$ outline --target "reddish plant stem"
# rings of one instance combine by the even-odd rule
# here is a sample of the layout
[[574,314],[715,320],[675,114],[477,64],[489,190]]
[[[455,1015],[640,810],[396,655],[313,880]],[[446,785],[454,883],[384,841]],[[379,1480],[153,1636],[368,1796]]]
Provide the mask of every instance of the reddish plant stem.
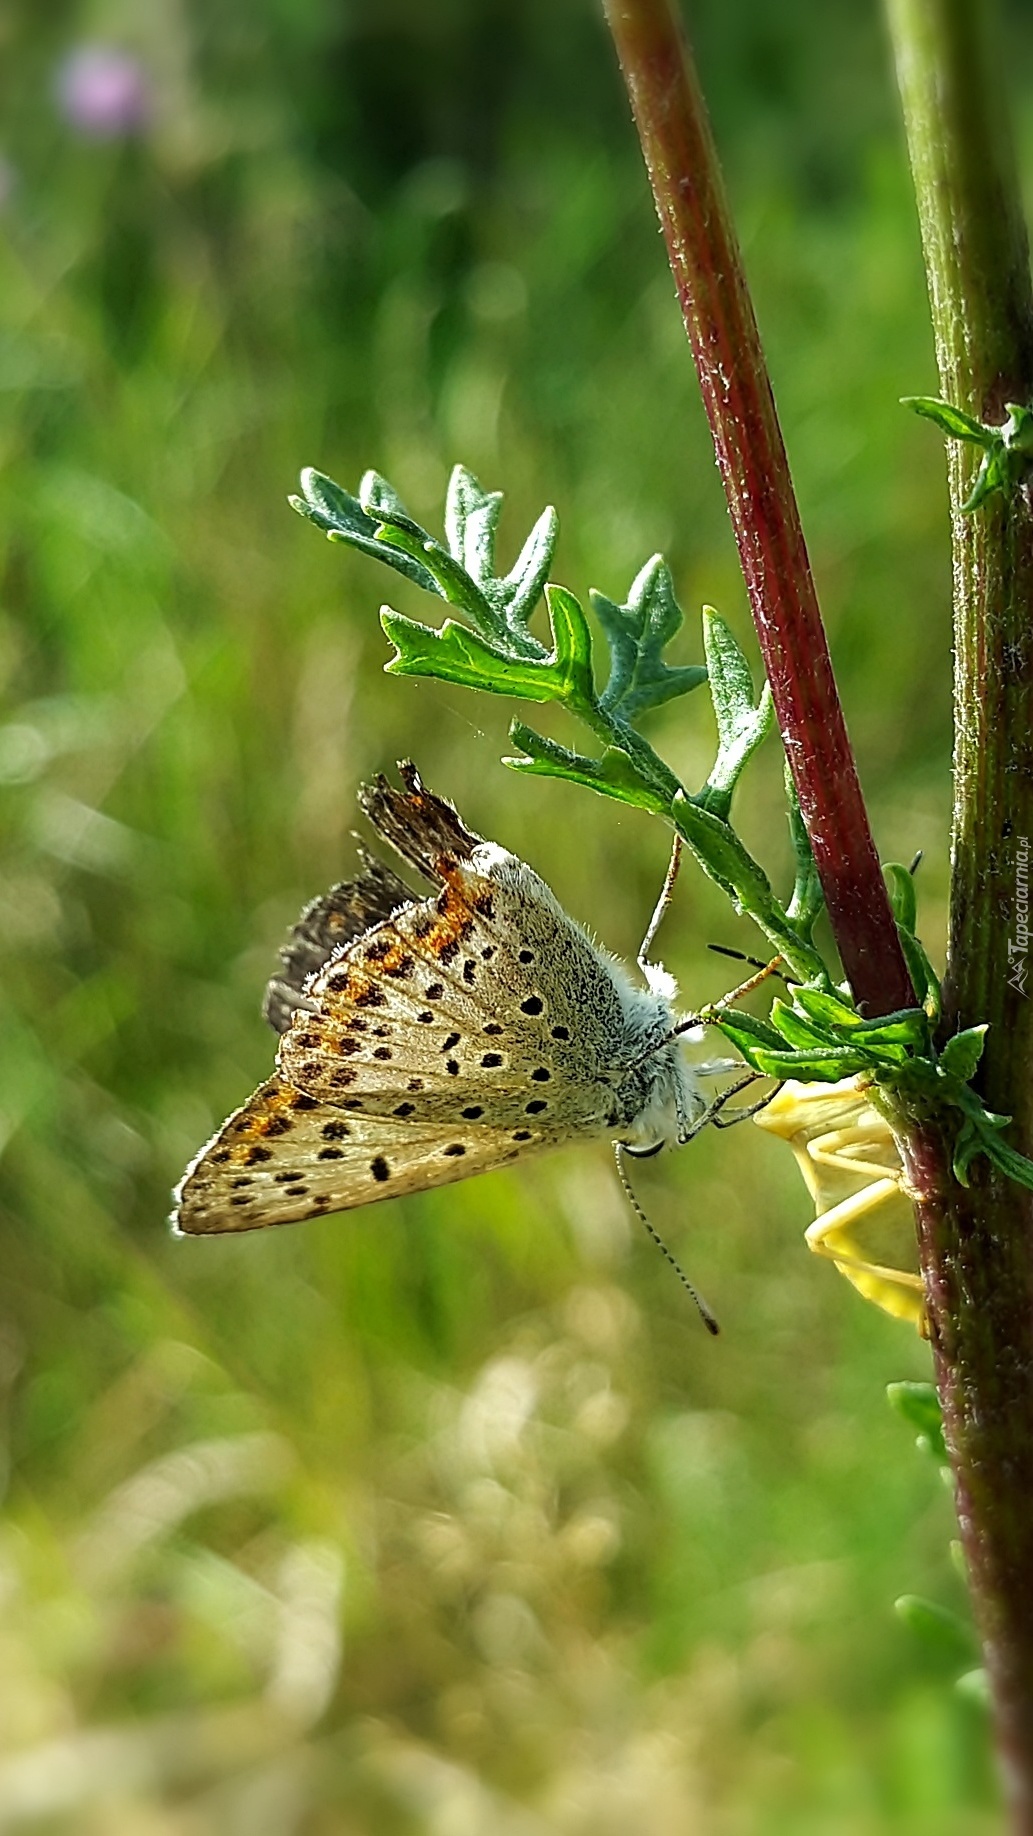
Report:
[[912,1005],[915,999],[895,929],[845,727],[770,385],[706,113],[694,68],[669,0],[602,0],[629,93],[716,450],[751,607],[781,731],[843,966],[858,1005],[874,1016]]

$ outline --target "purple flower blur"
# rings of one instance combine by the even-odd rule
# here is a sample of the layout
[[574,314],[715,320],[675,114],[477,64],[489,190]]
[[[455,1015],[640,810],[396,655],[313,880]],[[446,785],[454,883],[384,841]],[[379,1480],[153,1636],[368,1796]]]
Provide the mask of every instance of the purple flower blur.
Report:
[[126,52],[111,46],[83,46],[68,55],[58,69],[55,90],[59,110],[69,124],[83,135],[95,139],[114,139],[132,134],[147,125],[151,114],[149,88],[143,68],[138,60]]

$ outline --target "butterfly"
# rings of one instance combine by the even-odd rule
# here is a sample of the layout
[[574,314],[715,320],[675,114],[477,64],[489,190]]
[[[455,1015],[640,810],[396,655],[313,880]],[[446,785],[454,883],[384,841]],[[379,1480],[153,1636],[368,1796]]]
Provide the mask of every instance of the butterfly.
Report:
[[689,1065],[671,1005],[675,986],[661,966],[641,961],[643,987],[569,916],[537,873],[518,857],[469,830],[451,803],[427,790],[411,762],[402,762],[400,791],[381,776],[360,791],[359,804],[378,835],[435,889],[422,898],[391,869],[364,853],[361,874],[308,905],[281,953],[281,969],[267,987],[263,1011],[281,1036],[275,1071],[194,1158],[176,1190],[172,1227],[188,1236],[237,1232],[344,1210],[470,1177],[562,1143],[600,1138],[640,1156],[686,1142],[711,1112],[700,1079],[729,1065]]

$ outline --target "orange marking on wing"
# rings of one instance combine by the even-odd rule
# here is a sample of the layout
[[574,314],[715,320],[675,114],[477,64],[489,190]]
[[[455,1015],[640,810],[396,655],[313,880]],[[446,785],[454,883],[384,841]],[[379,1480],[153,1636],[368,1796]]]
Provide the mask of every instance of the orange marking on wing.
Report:
[[451,856],[440,856],[434,866],[446,883],[434,906],[435,917],[431,926],[420,938],[421,946],[433,955],[451,957],[473,928],[473,914],[465,891],[462,887],[461,870]]

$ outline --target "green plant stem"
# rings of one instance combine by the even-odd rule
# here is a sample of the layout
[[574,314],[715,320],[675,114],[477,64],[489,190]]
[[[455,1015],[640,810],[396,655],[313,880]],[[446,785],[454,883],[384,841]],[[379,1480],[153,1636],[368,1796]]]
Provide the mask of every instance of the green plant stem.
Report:
[[[940,1187],[913,1164],[938,1383],[955,1477],[962,1534],[985,1649],[1015,1830],[1033,1833],[1033,1211],[1029,1192],[982,1171],[968,1194]],[[1017,1118],[1009,1139],[1026,1154],[1033,1148],[1033,1009],[1016,970],[1027,960],[1016,952],[1024,838],[1033,836],[1033,529],[1026,493],[994,499],[970,517],[961,513],[979,457],[978,450],[951,441],[948,457],[953,542],[955,641],[955,788],[951,909],[943,1026],[945,1035],[978,1021],[991,1022],[977,1086],[991,1107]],[[1005,84],[995,52],[993,7],[968,0],[887,0],[925,250],[942,396],[959,408],[989,422],[1003,421],[1005,401],[1033,401],[1033,318],[1027,241],[1001,103]]]
[[627,86],[707,411],[758,636],[784,743],[843,966],[859,1006],[874,1016],[912,1005],[914,998],[882,880],[839,701],[766,367],[698,81],[669,0],[602,0]]

